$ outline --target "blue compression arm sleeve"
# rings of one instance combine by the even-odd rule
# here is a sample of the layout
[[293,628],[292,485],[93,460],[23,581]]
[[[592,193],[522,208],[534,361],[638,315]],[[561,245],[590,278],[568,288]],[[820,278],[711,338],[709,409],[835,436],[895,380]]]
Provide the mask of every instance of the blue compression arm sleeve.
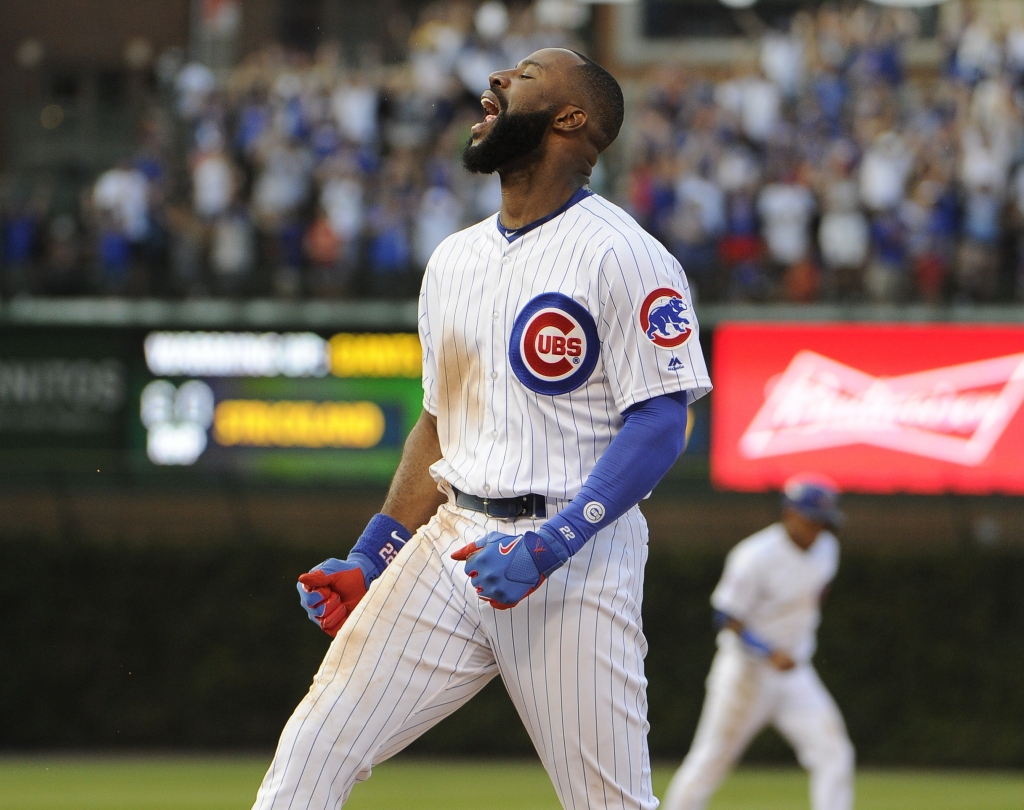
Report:
[[624,426],[605,451],[586,480],[579,494],[561,511],[541,527],[539,534],[550,532],[565,545],[570,556],[575,553],[598,531],[614,521],[650,493],[676,460],[684,448],[687,419],[686,392],[680,392],[656,397],[633,406],[624,413]]

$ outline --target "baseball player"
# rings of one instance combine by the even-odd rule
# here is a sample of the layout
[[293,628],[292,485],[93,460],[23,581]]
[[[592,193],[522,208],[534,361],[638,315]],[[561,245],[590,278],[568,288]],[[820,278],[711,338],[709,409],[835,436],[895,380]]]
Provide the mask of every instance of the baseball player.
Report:
[[256,801],[257,810],[341,807],[356,781],[472,698],[494,676],[500,675],[565,808],[652,810],[658,805],[651,789],[640,607],[648,530],[637,505],[655,486],[683,448],[687,405],[710,389],[687,284],[679,264],[625,212],[588,190],[587,181],[599,154],[615,139],[623,118],[622,92],[614,78],[593,61],[567,49],[545,49],[492,76],[482,98],[485,119],[474,126],[462,160],[469,171],[500,174],[503,201],[499,214],[444,240],[427,264],[419,305],[419,331],[423,352],[423,413],[410,435],[381,513],[372,519],[346,560],[328,560],[300,578],[300,595],[311,618],[335,637],[310,689],[287,723]]
[[837,539],[828,529],[841,523],[836,487],[827,479],[809,473],[792,477],[784,486],[782,520],[741,541],[728,555],[722,577],[711,598],[719,630],[717,653],[706,683],[706,698],[691,749],[670,783],[663,805],[664,810],[702,810],[753,737],[768,724],[774,725],[796,750],[800,762],[810,773],[811,810],[851,810],[853,799],[854,751],[838,708],[812,665],[822,595],[837,571],[839,550]]

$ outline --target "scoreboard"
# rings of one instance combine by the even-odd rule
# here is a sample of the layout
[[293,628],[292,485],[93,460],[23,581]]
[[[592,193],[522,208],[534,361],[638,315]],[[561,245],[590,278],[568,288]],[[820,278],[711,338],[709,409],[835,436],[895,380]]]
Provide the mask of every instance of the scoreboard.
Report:
[[92,450],[104,457],[118,456],[135,472],[184,469],[280,479],[327,479],[366,482],[388,481],[396,467],[405,437],[421,412],[420,345],[414,333],[169,331],[23,328],[4,330],[0,351],[0,469],[11,474],[20,466],[32,469],[61,468],[70,450],[82,457]]
[[[421,351],[415,332],[217,331],[97,327],[8,326],[0,329],[0,475],[93,470],[108,465],[142,476],[235,476],[253,480],[385,484],[396,469],[404,441],[422,410]],[[678,468],[689,477],[706,477],[719,489],[750,491],[776,490],[794,472],[812,470],[832,476],[845,491],[1024,495],[1024,465],[1018,460],[1024,443],[1024,327],[1010,325],[940,324],[725,322],[705,331],[703,344],[710,349],[714,391],[691,408],[689,444]]]

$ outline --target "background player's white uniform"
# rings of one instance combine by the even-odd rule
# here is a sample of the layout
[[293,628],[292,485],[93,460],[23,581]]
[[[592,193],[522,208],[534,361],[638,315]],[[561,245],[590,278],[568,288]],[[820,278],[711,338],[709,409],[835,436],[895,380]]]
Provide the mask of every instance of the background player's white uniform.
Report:
[[789,538],[782,524],[776,523],[740,542],[727,557],[724,573],[710,600],[714,608],[743,623],[747,629],[774,649],[788,653],[797,666],[781,672],[750,648],[732,631],[724,628],[718,635],[718,650],[706,682],[706,699],[690,752],[672,780],[662,807],[666,810],[702,810],[755,734],[771,723],[794,748],[801,764],[810,771],[812,810],[848,810],[852,806],[854,753],[840,712],[810,662],[815,650],[822,592],[836,574],[840,547],[834,535],[824,530],[805,552]]
[[[355,609],[332,644],[311,689],[288,722],[255,808],[335,808],[371,770],[467,701],[500,673],[565,808],[652,809],[643,660],[646,650],[640,612],[648,529],[636,506],[601,531],[518,607],[500,612],[479,599],[462,565],[449,554],[492,531],[514,534],[539,528],[546,518],[499,520],[448,503],[409,541]],[[509,235],[493,217],[443,241],[428,264],[420,301],[420,331],[424,357],[424,408],[436,417],[443,458],[431,470],[441,487],[491,499],[537,493],[546,497],[549,518],[572,499],[623,423],[621,414],[627,407],[665,393],[687,391],[691,401],[710,389],[686,282],[678,263],[625,213],[596,195],[581,193],[543,223]]]

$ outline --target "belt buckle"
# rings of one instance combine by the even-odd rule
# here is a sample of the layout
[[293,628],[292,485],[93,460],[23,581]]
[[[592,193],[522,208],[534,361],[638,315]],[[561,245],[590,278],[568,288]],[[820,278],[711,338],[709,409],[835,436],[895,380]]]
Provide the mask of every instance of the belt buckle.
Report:
[[503,515],[493,514],[490,508],[491,500],[485,497],[481,499],[481,503],[483,507],[483,513],[486,517],[493,518],[503,518],[507,516]]

